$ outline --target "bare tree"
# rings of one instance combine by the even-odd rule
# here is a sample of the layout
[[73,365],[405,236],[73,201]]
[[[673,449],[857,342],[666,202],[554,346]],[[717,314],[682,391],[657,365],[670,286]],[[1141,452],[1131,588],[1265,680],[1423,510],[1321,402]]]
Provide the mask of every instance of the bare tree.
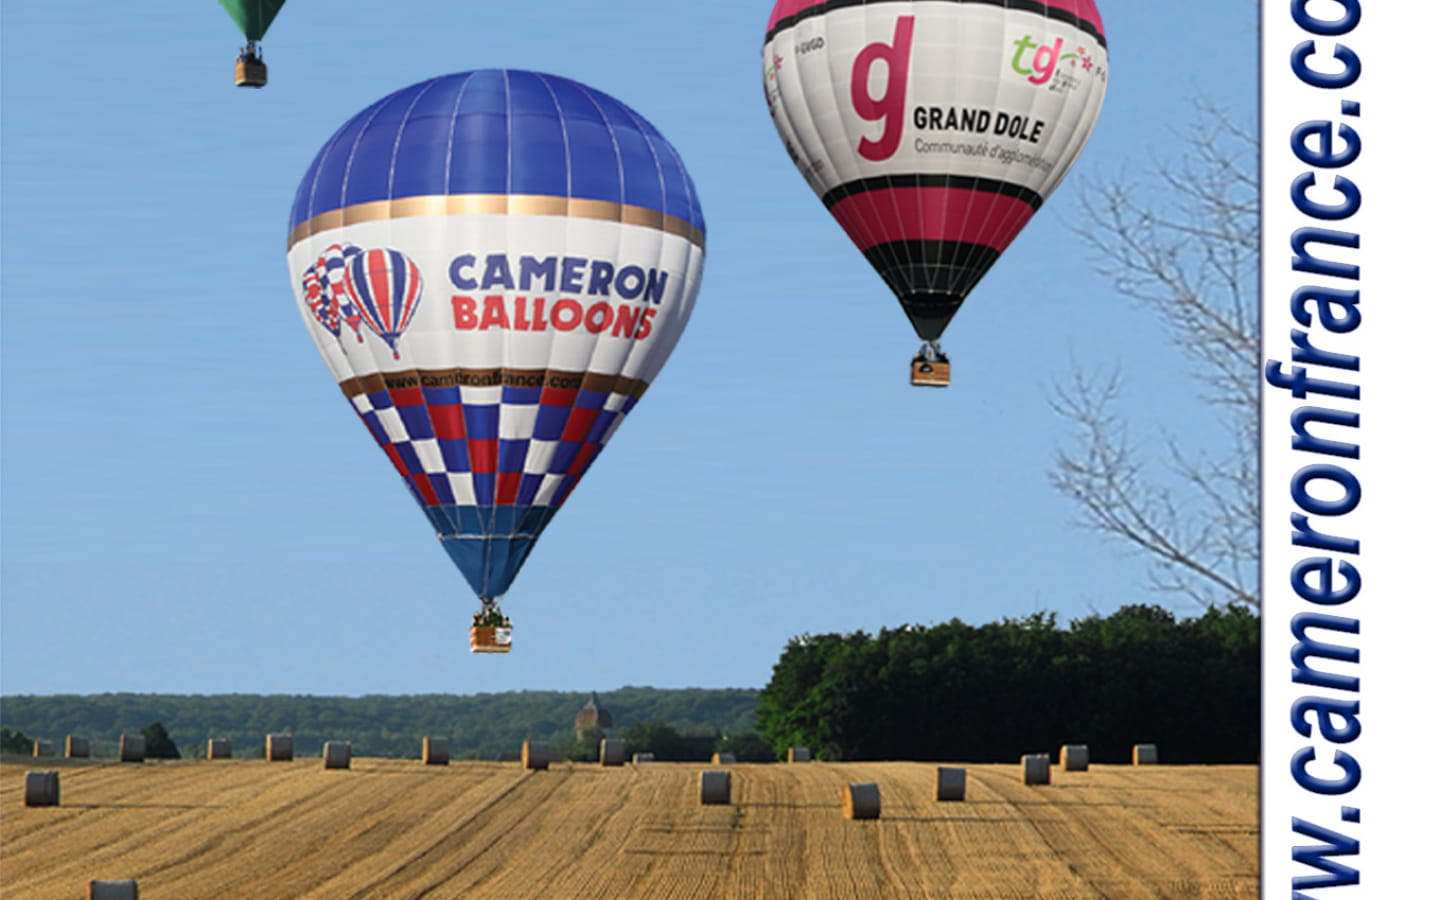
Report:
[[1053,406],[1075,429],[1069,444],[1058,448],[1051,483],[1078,505],[1082,524],[1149,557],[1151,587],[1204,605],[1237,602],[1258,606],[1258,253],[1259,238],[1258,147],[1254,134],[1207,101],[1196,101],[1192,128],[1185,136],[1186,152],[1179,161],[1157,161],[1140,181],[1122,175],[1082,185],[1082,207],[1090,228],[1080,229],[1094,250],[1097,270],[1120,292],[1156,315],[1201,387],[1200,400],[1212,409],[1231,446],[1217,454],[1189,451],[1167,437],[1165,458],[1147,467],[1128,434],[1128,424],[1115,411],[1122,390],[1119,374],[1099,375],[1076,369],[1057,391]]

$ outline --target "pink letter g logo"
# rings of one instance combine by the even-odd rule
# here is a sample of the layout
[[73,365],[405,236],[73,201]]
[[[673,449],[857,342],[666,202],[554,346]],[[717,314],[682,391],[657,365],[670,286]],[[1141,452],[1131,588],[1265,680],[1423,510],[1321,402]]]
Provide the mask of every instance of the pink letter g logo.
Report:
[[[852,72],[851,99],[856,112],[864,119],[870,121],[884,120],[883,131],[879,142],[862,137],[857,148],[861,156],[872,161],[886,160],[896,152],[904,126],[904,102],[914,24],[914,16],[899,16],[897,22],[892,45],[876,42],[865,46],[856,57]],[[868,85],[870,70],[876,60],[883,60],[887,68],[887,82],[883,96],[877,99],[870,96]]]

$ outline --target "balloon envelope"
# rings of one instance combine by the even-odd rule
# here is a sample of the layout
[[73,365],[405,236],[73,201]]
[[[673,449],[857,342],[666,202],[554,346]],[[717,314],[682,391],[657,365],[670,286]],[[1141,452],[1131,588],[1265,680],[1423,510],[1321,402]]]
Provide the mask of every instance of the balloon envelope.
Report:
[[220,5],[225,8],[248,41],[257,41],[261,39],[286,0],[219,0]]
[[[300,184],[290,219],[289,267],[303,321],[341,390],[399,473],[477,596],[495,598],[507,590],[535,541],[657,374],[678,340],[694,305],[703,266],[704,222],[694,187],[675,150],[652,125],[614,98],[565,78],[516,70],[484,70],[438,77],[398,91],[350,118],[321,150]],[[315,312],[314,288],[322,271],[331,286],[343,272],[331,308]]]
[[771,14],[763,47],[764,87],[773,121],[790,156],[824,204],[899,299],[917,334],[924,340],[937,340],[962,302],[1071,168],[1098,118],[1108,75],[1107,45],[1098,11],[1091,0],[1029,0],[1003,3],[962,0],[778,0]]

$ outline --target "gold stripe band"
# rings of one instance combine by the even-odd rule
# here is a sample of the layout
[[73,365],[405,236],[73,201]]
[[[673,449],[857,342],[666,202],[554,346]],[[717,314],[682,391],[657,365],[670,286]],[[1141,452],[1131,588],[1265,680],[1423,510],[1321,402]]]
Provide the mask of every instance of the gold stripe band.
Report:
[[644,207],[605,201],[542,195],[461,194],[417,196],[361,203],[319,214],[298,224],[288,235],[287,250],[300,241],[329,230],[351,224],[421,216],[460,215],[540,215],[610,221],[650,228],[681,237],[703,249],[706,240],[703,231],[686,220]]
[[636,398],[641,397],[649,386],[643,380],[616,375],[543,369],[517,369],[496,367],[483,369],[472,369],[410,370],[353,377],[340,382],[339,386],[347,398],[370,393],[418,388],[475,387],[501,386],[554,388],[564,390],[578,389],[603,393],[614,393]]

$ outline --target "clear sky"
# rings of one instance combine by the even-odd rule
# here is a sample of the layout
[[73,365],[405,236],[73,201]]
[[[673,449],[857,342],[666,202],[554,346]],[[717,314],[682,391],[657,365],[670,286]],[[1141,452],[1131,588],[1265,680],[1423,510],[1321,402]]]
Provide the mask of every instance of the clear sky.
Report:
[[[1080,239],[1077,180],[1143,171],[1152,159],[1176,155],[1194,114],[1186,98],[1207,95],[1248,124],[1255,114],[1255,4],[1100,0],[1112,59],[1108,95],[1095,133],[1074,171],[973,293],[946,334],[954,385],[945,391],[910,388],[905,369],[917,342],[896,302],[793,168],[773,130],[761,92],[760,49],[771,0],[477,3],[290,0],[263,43],[272,83],[260,91],[233,88],[230,71],[241,36],[217,3],[164,0],[142,4],[15,0],[0,11],[3,211],[3,482],[0,486],[0,689],[6,693],[225,692],[346,694],[763,685],[789,636],[961,619],[975,624],[1050,609],[1064,619],[1160,599],[1143,591],[1144,562],[1075,525],[1075,510],[1047,484],[1047,470],[1067,431],[1048,401],[1072,366],[1121,367],[1128,380],[1123,409],[1158,456],[1163,430],[1196,445],[1221,439],[1158,325],[1098,277]],[[518,645],[507,657],[471,656],[465,635],[475,600],[394,471],[346,405],[302,327],[284,268],[287,218],[295,187],[324,140],[356,111],[394,90],[438,74],[487,67],[527,68],[568,76],[611,94],[647,116],[679,150],[698,188],[708,227],[706,272],[696,311],[668,366],[546,532],[506,598]]]

